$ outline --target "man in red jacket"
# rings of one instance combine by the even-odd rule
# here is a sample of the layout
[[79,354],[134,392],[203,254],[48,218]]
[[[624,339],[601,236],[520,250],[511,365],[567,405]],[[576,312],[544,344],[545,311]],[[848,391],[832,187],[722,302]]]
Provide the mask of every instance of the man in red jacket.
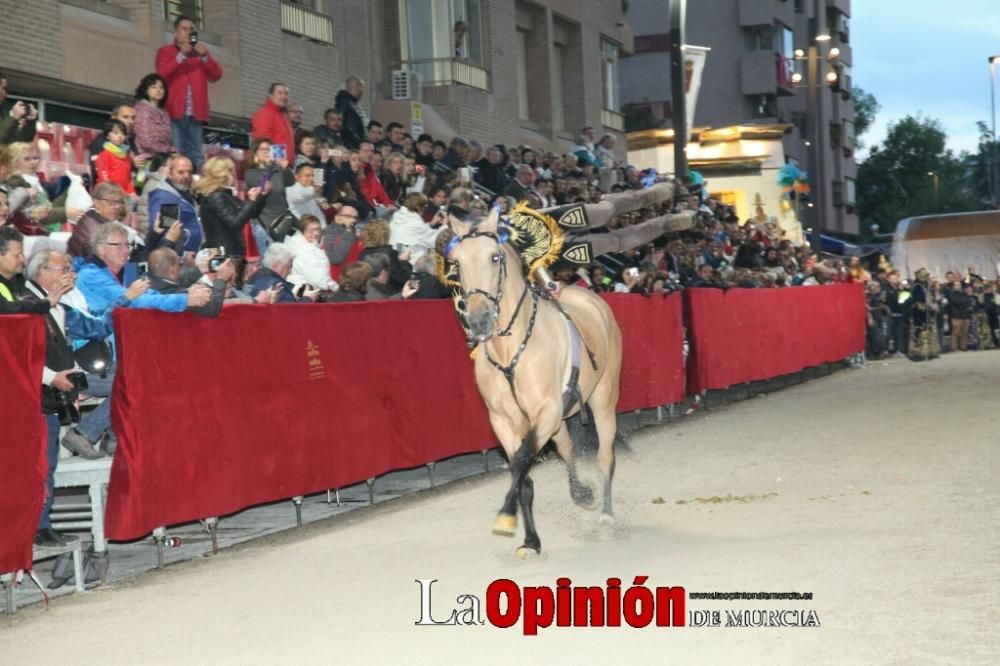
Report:
[[179,151],[190,159],[197,172],[203,161],[202,142],[202,125],[209,120],[208,82],[217,82],[222,76],[222,68],[199,39],[193,20],[181,15],[174,23],[174,42],[159,48],[156,57],[156,73],[165,80],[168,91],[165,108],[171,119],[172,143]]
[[295,161],[295,154],[296,148],[294,131],[288,113],[289,87],[283,83],[277,82],[270,85],[268,92],[268,97],[265,102],[254,114],[252,118],[252,139],[265,138],[270,141],[273,151],[283,144],[285,153],[284,158],[292,165]]

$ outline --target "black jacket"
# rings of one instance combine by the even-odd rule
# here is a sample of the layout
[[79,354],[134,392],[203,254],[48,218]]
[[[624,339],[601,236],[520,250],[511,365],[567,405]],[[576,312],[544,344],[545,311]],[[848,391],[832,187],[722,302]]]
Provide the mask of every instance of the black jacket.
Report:
[[[187,311],[206,317],[216,317],[221,310],[227,289],[226,282],[220,279],[216,279],[211,287],[212,293],[210,300],[205,306],[188,307]],[[187,289],[181,284],[170,281],[163,277],[150,274],[148,278],[150,288],[162,294],[187,294]]]
[[255,202],[238,200],[229,190],[224,188],[213,192],[207,196],[199,198],[202,222],[204,233],[203,248],[224,247],[228,256],[245,256],[246,250],[242,228],[251,220],[259,216],[266,203],[266,197],[260,195]]
[[969,319],[975,310],[976,300],[973,296],[965,294],[962,290],[952,290],[947,293],[948,304],[950,317],[956,319]]
[[495,165],[490,163],[488,159],[483,158],[476,163],[477,169],[474,178],[475,181],[495,194],[502,194],[507,186],[508,180],[502,164]]
[[14,300],[10,302],[0,294],[0,314],[37,314],[44,315],[49,312],[50,305],[48,301],[35,298],[27,289],[22,275],[17,275],[9,280],[0,275],[0,282],[10,293]]
[[377,254],[384,254],[389,260],[389,286],[393,293],[399,293],[412,273],[412,267],[409,262],[399,260],[399,254],[392,246],[377,246],[362,249],[357,260],[362,261],[367,257]]
[[358,149],[361,141],[366,139],[365,122],[353,107],[358,101],[345,90],[340,90],[335,99],[335,108],[341,113],[343,120],[341,132],[345,147],[352,149]]

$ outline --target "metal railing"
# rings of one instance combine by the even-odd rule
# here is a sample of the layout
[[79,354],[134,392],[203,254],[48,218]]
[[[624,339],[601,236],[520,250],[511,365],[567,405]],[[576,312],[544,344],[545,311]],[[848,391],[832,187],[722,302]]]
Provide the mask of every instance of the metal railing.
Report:
[[459,84],[485,91],[489,90],[489,76],[487,70],[466,60],[451,58],[434,58],[429,59],[406,60],[401,63],[403,69],[413,71],[417,73],[423,86],[431,86]]
[[282,2],[282,30],[320,43],[333,45],[333,28],[332,21],[329,16],[309,10],[297,5]]
[[601,122],[605,127],[619,131],[624,131],[624,115],[619,112],[607,109],[603,109],[601,113]]

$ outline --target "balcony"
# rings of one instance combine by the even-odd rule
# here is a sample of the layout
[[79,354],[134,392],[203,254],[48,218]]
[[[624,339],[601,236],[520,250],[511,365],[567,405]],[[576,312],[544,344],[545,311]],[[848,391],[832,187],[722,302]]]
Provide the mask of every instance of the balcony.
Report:
[[741,94],[751,96],[765,95],[790,96],[795,94],[791,78],[791,70],[788,60],[781,58],[779,54],[773,51],[751,51],[742,53],[741,60]]
[[458,84],[485,91],[489,91],[489,77],[487,71],[465,59],[445,58],[411,60],[402,62],[403,69],[416,72],[423,86],[441,86]]
[[332,20],[327,15],[309,10],[297,5],[282,2],[281,6],[282,12],[282,31],[299,36],[312,41],[327,45],[333,45],[333,31]]
[[607,128],[621,132],[624,131],[624,115],[616,111],[605,109],[603,109],[601,113],[601,124]]
[[795,26],[795,15],[793,3],[776,0],[739,0],[738,10],[740,27],[773,26],[777,20],[787,26]]

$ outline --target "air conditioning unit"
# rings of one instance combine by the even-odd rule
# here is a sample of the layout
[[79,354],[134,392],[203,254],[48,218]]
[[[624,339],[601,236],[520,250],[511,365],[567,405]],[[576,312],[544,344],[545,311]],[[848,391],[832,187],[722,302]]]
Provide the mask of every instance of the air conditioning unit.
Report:
[[419,77],[416,72],[407,70],[394,70],[392,74],[392,100],[411,100],[420,101],[421,97],[421,93]]

